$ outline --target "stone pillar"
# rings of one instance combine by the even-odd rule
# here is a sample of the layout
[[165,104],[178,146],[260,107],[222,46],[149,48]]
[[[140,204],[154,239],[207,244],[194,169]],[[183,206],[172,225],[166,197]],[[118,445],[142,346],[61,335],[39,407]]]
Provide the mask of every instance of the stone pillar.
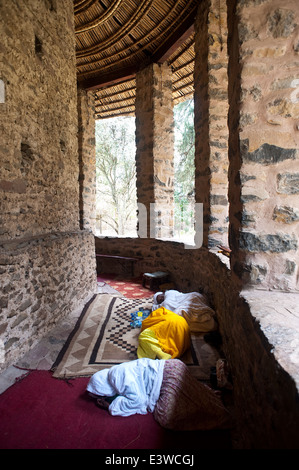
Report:
[[[147,225],[146,236],[152,236],[162,238],[171,238],[173,234],[173,207],[174,203],[173,192],[173,182],[174,174],[173,159],[174,149],[173,118],[171,69],[165,64],[152,64],[137,73],[136,82],[136,150],[137,190],[137,197],[138,203],[142,203],[146,209],[147,215]],[[150,221],[150,211],[152,203],[155,203],[155,223]],[[145,228],[139,226],[140,231]],[[142,217],[139,217],[139,225]]]
[[80,228],[92,231],[94,233],[95,229],[96,215],[96,169],[95,146],[95,117],[94,96],[93,92],[80,89],[78,91],[78,140],[79,162],[79,206]]
[[298,129],[299,109],[298,90],[299,86],[297,62],[299,49],[298,30],[299,13],[296,2],[287,0],[282,4],[279,0],[268,2],[244,2],[238,0],[230,3],[229,28],[231,42],[229,74],[230,118],[230,239],[232,251],[232,270],[241,287],[253,286],[264,289],[297,290],[298,260],[299,209],[298,199],[299,187],[298,157],[299,135]]
[[226,2],[222,0],[204,0],[199,7],[195,25],[195,58],[194,81],[194,114],[196,135],[195,148],[196,179],[195,183],[196,193],[196,203],[203,203],[203,245],[212,247],[220,243],[227,245],[228,219],[228,131],[227,120],[228,110],[227,47],[227,39]]

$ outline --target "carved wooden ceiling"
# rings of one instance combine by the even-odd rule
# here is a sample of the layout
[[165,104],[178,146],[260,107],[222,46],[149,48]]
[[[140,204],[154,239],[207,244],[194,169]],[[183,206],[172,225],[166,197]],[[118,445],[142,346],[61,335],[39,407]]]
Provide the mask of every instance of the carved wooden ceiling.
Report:
[[194,44],[194,21],[198,5],[200,0],[74,0],[78,84],[83,87],[94,90],[96,95],[96,118],[103,118],[122,115],[134,115],[135,109],[135,77],[138,70],[151,63],[160,63],[167,62],[172,68],[174,104],[191,97],[193,92]]

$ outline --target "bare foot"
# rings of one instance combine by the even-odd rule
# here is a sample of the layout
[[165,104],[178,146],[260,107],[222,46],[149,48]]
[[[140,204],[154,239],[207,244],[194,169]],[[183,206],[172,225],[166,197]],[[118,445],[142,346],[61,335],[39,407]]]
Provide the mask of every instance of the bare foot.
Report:
[[108,410],[109,406],[109,403],[104,399],[106,398],[98,398],[97,401],[98,406],[99,406],[104,409]]

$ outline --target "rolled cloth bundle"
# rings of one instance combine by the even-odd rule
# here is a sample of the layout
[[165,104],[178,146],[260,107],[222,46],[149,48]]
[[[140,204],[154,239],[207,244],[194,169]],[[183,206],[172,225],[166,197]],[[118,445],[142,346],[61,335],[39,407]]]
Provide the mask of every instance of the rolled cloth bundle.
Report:
[[[184,317],[188,323],[191,332],[198,333],[202,332],[203,333],[209,332],[217,329],[216,315],[214,310],[208,305],[208,302],[204,295],[197,292],[183,293],[176,290],[169,290],[164,293],[162,292],[158,292],[154,295],[152,311],[153,311],[162,306],[175,313]],[[159,304],[158,298],[161,294],[163,297],[163,301]]]

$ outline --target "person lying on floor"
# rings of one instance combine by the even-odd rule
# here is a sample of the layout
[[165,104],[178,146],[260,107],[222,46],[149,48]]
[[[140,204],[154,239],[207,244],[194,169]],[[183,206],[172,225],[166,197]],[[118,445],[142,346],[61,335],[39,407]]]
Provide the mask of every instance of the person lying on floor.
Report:
[[150,313],[150,315],[142,321],[141,331],[138,338],[137,358],[163,359],[167,359],[179,357],[190,347],[190,331],[187,321],[181,316],[163,307],[161,307]]
[[87,386],[87,392],[96,399],[99,406],[109,411],[112,416],[129,416],[135,414],[145,414],[151,412],[158,423],[165,428],[176,430],[199,430],[222,429],[230,427],[230,417],[220,398],[218,393],[192,376],[187,366],[181,361],[177,359],[165,360],[155,360],[143,358],[113,366],[109,369],[105,369],[95,373],[91,378]]
[[217,329],[216,315],[214,310],[208,305],[208,302],[204,295],[197,292],[183,293],[176,290],[169,290],[164,293],[160,291],[156,293],[153,298],[152,312],[161,307],[161,306],[182,316],[185,318],[189,325],[191,332],[206,333]]

